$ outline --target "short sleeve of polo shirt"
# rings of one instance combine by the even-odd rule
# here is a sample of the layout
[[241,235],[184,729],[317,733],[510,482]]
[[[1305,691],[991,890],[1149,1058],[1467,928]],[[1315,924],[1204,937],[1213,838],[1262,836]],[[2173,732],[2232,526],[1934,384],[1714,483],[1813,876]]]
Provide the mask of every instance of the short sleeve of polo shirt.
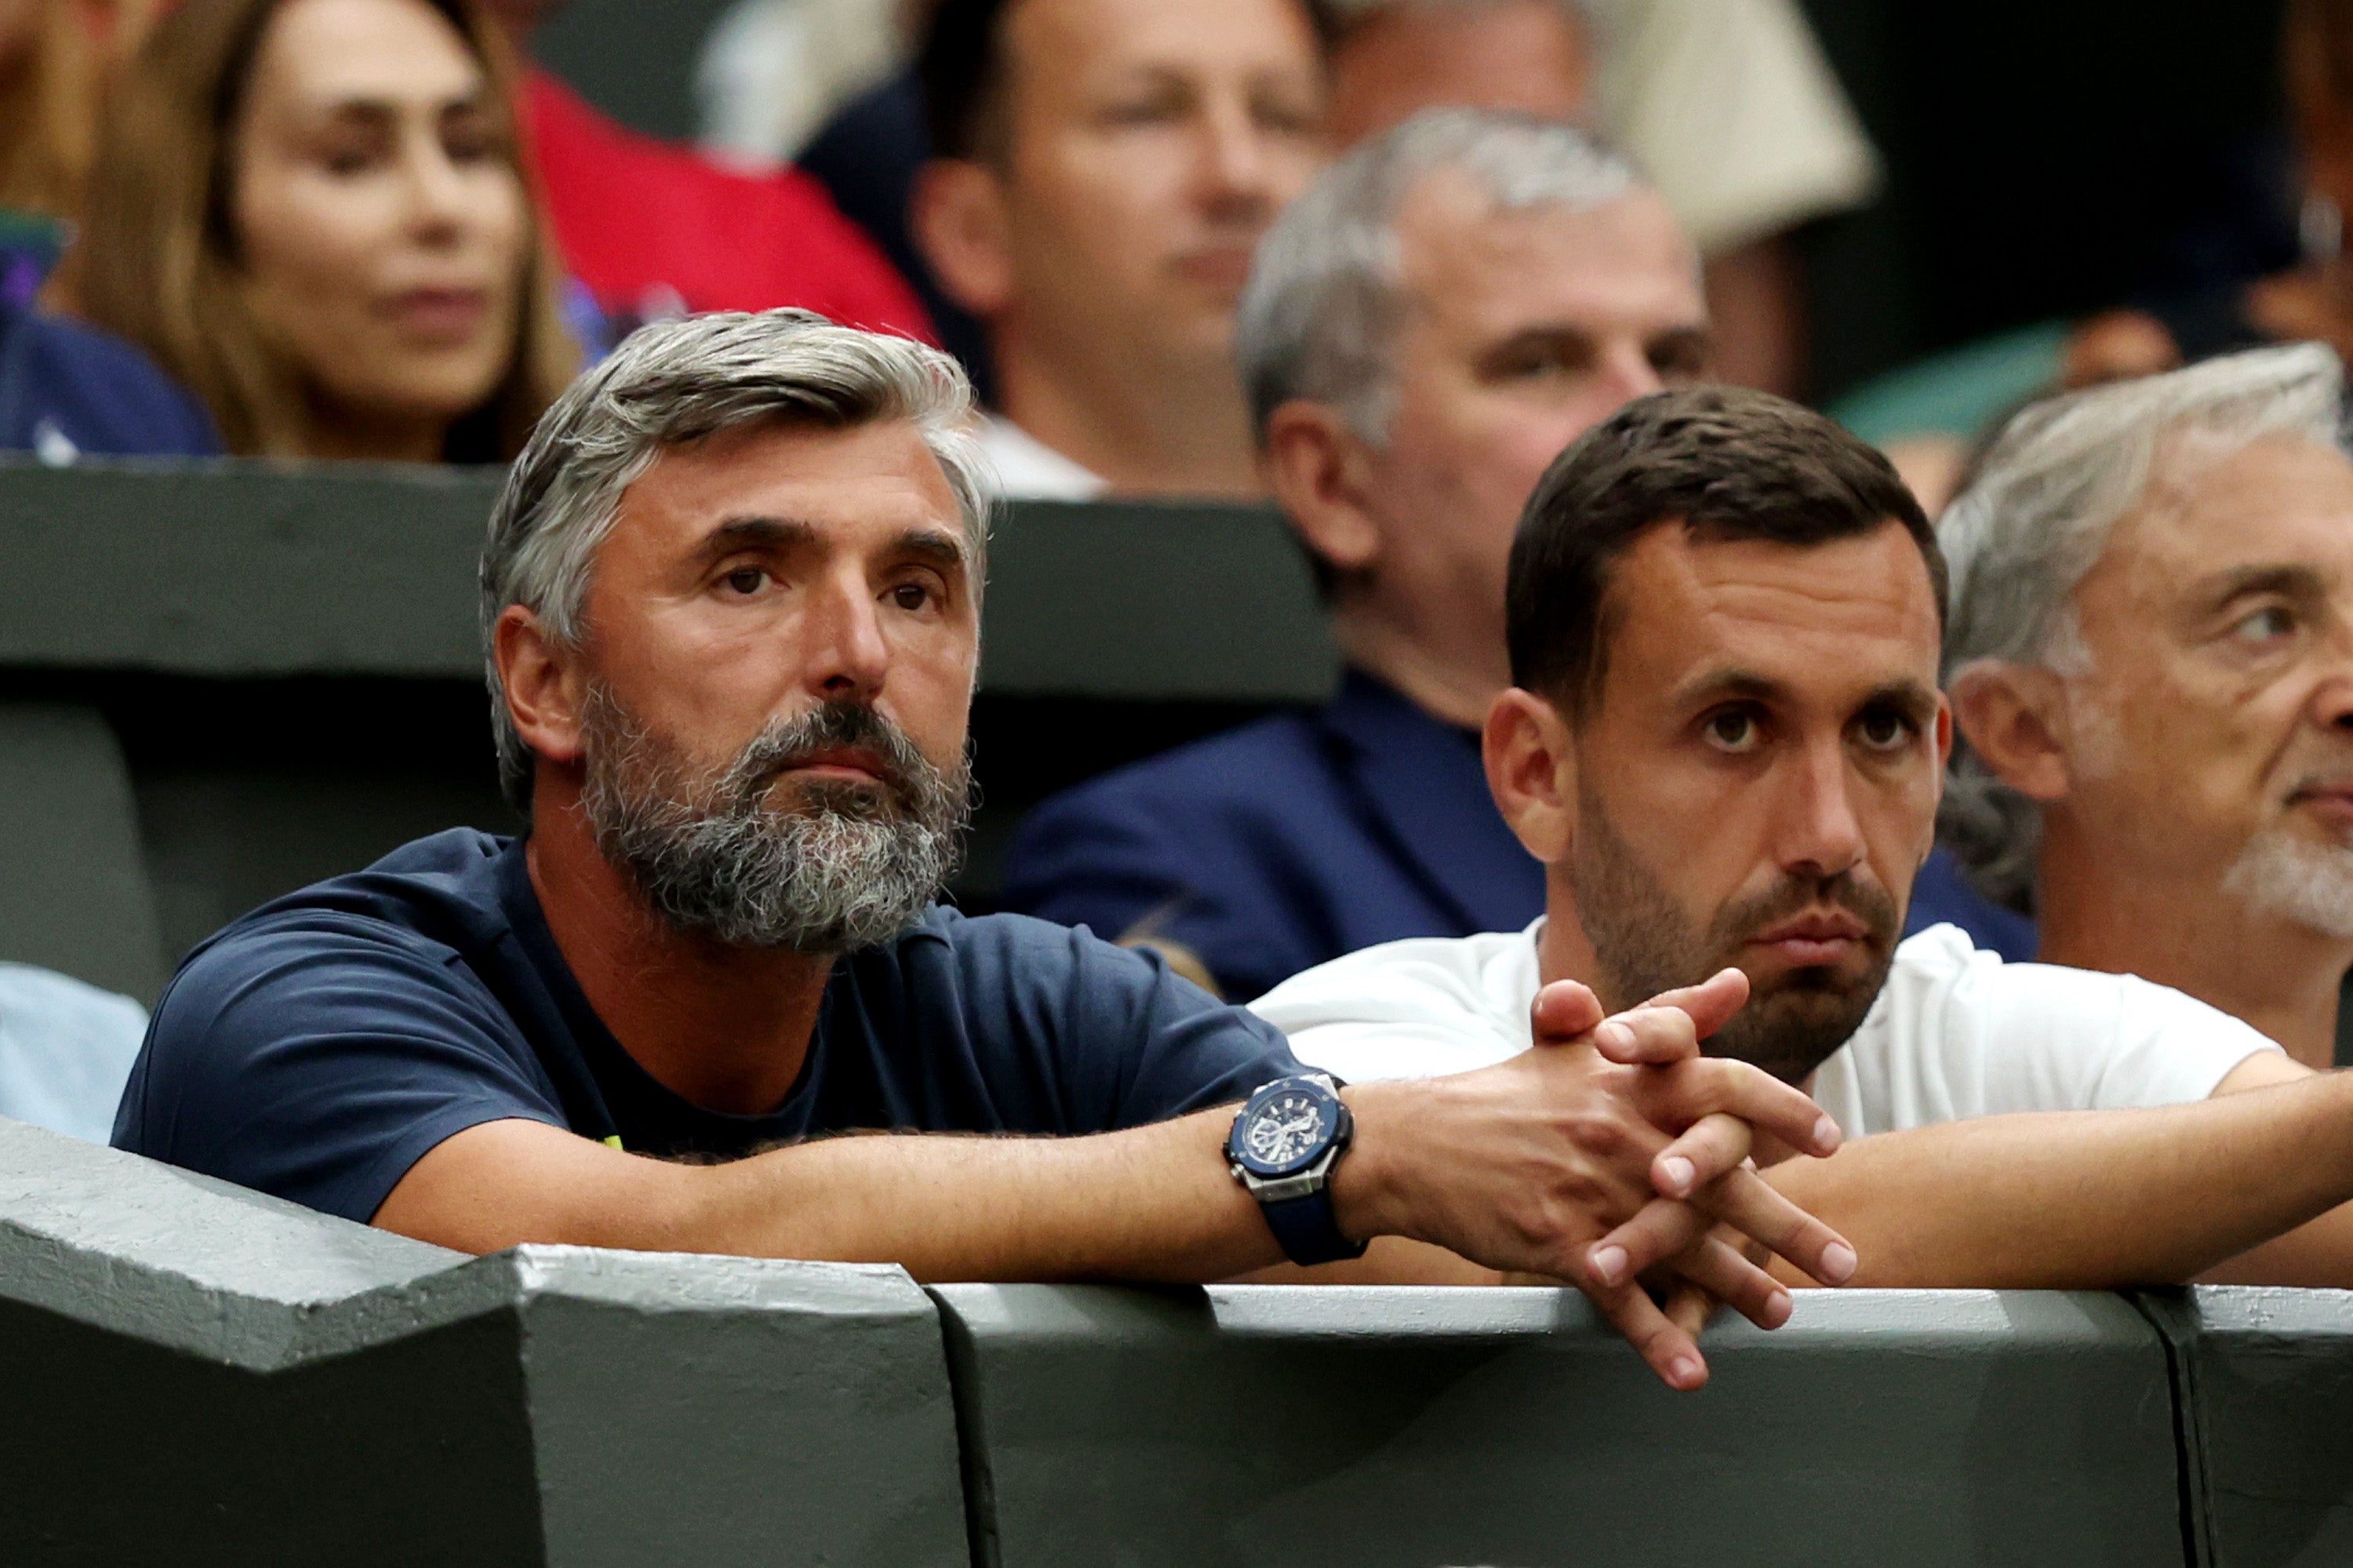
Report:
[[310,910],[251,927],[196,956],[164,991],[117,1116],[114,1145],[365,1224],[417,1159],[448,1137],[483,1122],[519,1118],[565,1127],[558,1097],[525,1039],[486,986],[455,952],[408,929],[364,917]]
[[[1243,1009],[1224,1003],[1168,969],[1158,955],[1104,943],[1087,931],[1012,914],[967,918],[944,910],[914,938],[899,944],[899,992],[915,1002],[908,1035],[920,1056],[913,1070],[929,1077],[971,1075],[987,1086],[996,1126],[1077,1136],[1146,1125],[1246,1097],[1263,1084],[1303,1070],[1279,1032]],[[932,966],[944,961],[954,966],[953,977]]]

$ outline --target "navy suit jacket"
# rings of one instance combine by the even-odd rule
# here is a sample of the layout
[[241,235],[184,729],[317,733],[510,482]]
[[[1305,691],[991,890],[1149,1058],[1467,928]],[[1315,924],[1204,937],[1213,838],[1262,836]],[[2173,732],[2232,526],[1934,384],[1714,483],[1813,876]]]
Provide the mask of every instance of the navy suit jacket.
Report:
[[[1105,775],[1044,801],[1025,820],[1009,847],[1006,902],[1010,908],[1117,938],[1148,935],[1183,945],[1200,957],[1229,999],[1252,999],[1297,971],[1371,945],[1414,937],[1453,937],[1523,928],[1545,910],[1545,875],[1502,820],[1488,791],[1476,734],[1436,719],[1383,683],[1351,670],[1328,705],[1275,715]],[[1923,878],[1909,929],[1954,919],[1985,945],[2001,919],[2026,924],[1978,898],[1948,865]]]

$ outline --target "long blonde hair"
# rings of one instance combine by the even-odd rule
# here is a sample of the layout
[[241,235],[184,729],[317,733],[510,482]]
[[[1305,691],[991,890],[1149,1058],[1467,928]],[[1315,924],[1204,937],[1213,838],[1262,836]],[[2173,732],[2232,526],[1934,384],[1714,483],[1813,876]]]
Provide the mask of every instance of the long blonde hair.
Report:
[[[82,232],[63,270],[63,299],[89,319],[139,344],[208,406],[231,452],[301,456],[311,422],[300,369],[272,345],[242,301],[233,222],[234,126],[265,30],[284,0],[185,0],[153,32],[131,63],[100,143],[84,205]],[[453,425],[444,455],[450,461],[506,461],[520,451],[535,422],[579,367],[579,354],[556,308],[554,257],[521,154],[514,111],[514,70],[504,38],[467,0],[425,0],[456,27],[480,65],[524,188],[528,234],[522,307],[508,370],[485,403]]]
[[19,58],[0,68],[0,207],[64,217],[78,210],[84,179],[91,164],[110,69],[137,46],[153,14],[153,0],[37,0],[33,33]]

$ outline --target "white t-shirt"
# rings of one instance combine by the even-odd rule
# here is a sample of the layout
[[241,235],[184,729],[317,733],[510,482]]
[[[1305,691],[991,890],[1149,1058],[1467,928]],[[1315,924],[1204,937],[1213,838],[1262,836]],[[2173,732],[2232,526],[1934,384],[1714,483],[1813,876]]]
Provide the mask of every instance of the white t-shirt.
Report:
[[995,468],[999,494],[1007,499],[1082,502],[1098,499],[1108,488],[1106,480],[1042,442],[1009,420],[990,414],[976,432],[978,442]]
[[[2006,964],[1997,954],[1977,950],[1958,927],[1940,924],[1899,944],[1884,988],[1855,1034],[1820,1065],[1812,1096],[1851,1138],[2001,1113],[2147,1107],[2202,1100],[2249,1054],[2279,1047],[2242,1022],[2176,991],[2136,978],[2041,964]],[[1542,920],[1523,932],[1393,942],[1344,957],[1293,977],[1251,1004],[1251,1010],[1284,1031],[1298,1059],[1352,1082],[1440,1075],[1493,1065],[1532,1047],[1530,1012],[1539,983],[1535,937]]]

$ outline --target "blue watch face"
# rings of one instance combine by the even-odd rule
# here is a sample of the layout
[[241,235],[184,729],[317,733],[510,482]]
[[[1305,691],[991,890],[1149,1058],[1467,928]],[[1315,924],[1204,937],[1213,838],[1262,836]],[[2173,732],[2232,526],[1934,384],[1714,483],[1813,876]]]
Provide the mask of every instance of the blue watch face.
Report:
[[1332,1126],[1331,1103],[1326,1097],[1302,1088],[1285,1087],[1252,1108],[1240,1131],[1233,1155],[1258,1175],[1281,1175],[1311,1162],[1328,1139]]

